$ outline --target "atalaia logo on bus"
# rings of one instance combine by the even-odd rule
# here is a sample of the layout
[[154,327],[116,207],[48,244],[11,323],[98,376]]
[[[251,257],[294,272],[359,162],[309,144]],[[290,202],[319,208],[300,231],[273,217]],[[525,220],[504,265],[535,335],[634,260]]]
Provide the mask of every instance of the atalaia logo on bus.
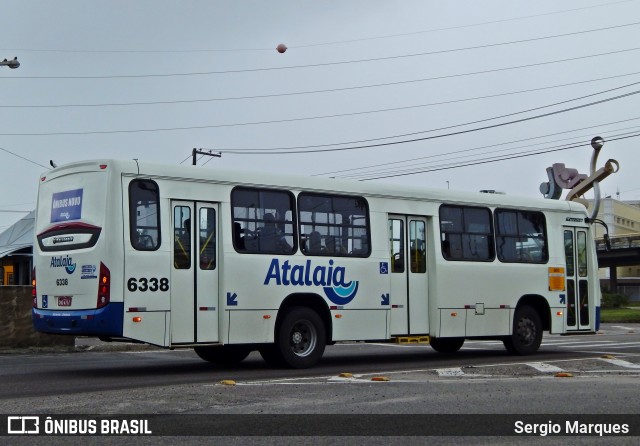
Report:
[[51,257],[50,268],[64,267],[66,272],[71,275],[75,270],[77,264],[73,261],[71,256],[65,256]]
[[273,258],[264,281],[264,285],[269,285],[272,280],[279,286],[322,286],[325,294],[330,301],[337,305],[343,305],[347,304],[353,300],[358,290],[359,281],[352,281],[346,282],[346,268],[343,266],[334,266],[334,260],[329,260],[329,266],[322,265],[312,266],[312,261],[308,260],[303,264],[291,265],[288,260],[280,263],[279,259]]

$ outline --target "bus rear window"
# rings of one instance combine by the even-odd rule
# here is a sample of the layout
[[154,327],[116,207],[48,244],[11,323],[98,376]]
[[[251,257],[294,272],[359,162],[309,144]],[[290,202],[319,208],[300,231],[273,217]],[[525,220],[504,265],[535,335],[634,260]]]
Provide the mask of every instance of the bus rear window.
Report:
[[154,181],[148,180],[133,180],[129,186],[130,237],[132,246],[137,250],[148,251],[158,250],[161,241],[160,234],[159,191],[158,185]]

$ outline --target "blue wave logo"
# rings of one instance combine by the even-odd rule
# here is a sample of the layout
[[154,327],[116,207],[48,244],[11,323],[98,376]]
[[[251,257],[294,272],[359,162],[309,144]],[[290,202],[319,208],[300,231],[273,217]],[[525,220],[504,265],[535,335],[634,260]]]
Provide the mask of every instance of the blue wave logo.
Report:
[[348,286],[324,287],[323,288],[325,294],[329,300],[337,305],[345,305],[352,301],[357,293],[359,284],[357,281],[350,281]]
[[279,286],[322,286],[326,297],[333,303],[337,305],[346,305],[354,299],[357,293],[359,285],[359,281],[346,281],[346,268],[342,266],[334,266],[334,260],[329,260],[329,266],[321,265],[312,267],[311,260],[307,260],[305,264],[291,265],[287,259],[281,265],[278,258],[274,258],[271,262],[270,266],[264,281],[264,285],[269,285],[272,280]]
[[76,263],[72,264],[65,267],[65,271],[69,274],[73,274],[76,268]]

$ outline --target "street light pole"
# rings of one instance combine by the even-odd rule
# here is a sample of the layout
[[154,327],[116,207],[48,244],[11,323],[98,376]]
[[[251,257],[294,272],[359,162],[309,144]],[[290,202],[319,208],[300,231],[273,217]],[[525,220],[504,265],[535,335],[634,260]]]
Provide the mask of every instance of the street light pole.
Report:
[[12,69],[15,69],[19,67],[20,65],[19,60],[18,62],[17,57],[13,57],[15,58],[11,60],[7,60],[6,57],[1,63],[0,61],[0,66],[7,66]]

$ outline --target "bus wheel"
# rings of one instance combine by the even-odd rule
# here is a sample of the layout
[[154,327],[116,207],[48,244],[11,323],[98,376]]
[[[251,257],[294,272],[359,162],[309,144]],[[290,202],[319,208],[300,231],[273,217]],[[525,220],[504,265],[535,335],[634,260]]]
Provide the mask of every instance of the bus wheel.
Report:
[[515,313],[513,325],[513,332],[511,336],[503,339],[505,347],[509,353],[517,355],[530,355],[534,353],[538,350],[542,340],[542,326],[540,318],[537,312],[531,307],[526,305],[517,309]]
[[326,343],[326,330],[323,322],[316,312],[306,307],[293,307],[284,317],[277,333],[274,347],[277,360],[281,360],[283,365],[292,368],[310,368],[319,362],[323,354]]
[[457,352],[462,346],[465,340],[464,338],[430,338],[430,344],[433,349],[440,353],[444,353],[449,354]]
[[223,346],[203,346],[194,348],[195,353],[203,360],[219,365],[228,366],[237,364],[244,360],[251,352],[251,348],[246,346],[234,345],[225,345]]

